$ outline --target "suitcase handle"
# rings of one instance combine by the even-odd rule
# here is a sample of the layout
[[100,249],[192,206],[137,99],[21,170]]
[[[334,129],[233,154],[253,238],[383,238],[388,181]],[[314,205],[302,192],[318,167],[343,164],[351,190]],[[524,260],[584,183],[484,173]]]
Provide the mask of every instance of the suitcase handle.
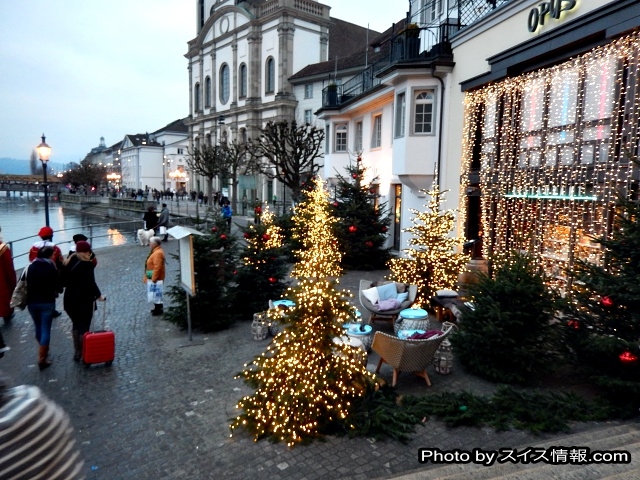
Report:
[[[106,329],[106,302],[105,304],[103,308],[102,321],[102,330]],[[94,301],[94,312],[98,309],[98,305],[97,301]],[[93,326],[93,314],[92,317],[92,322],[91,326]],[[90,329],[90,331],[96,331],[91,329]],[[105,303],[106,299],[105,297]]]

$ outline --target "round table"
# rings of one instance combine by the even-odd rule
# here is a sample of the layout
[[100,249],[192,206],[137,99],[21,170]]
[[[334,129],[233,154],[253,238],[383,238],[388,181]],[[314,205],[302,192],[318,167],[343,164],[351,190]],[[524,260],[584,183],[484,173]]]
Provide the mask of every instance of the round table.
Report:
[[273,300],[273,305],[276,307],[282,306],[290,308],[295,306],[295,302],[292,301],[287,299],[282,299],[274,301]]
[[372,343],[372,325],[363,325],[359,323],[349,323],[342,325],[348,337],[356,339],[362,342],[363,345],[366,350],[369,351]]
[[428,312],[423,309],[412,309],[411,308],[400,311],[398,318],[394,323],[394,332],[397,336],[399,330],[422,330],[427,331],[429,328]]
[[[332,342],[338,345],[343,344],[348,344],[352,347],[356,347],[352,350],[351,354],[353,358],[360,362],[365,366],[367,362],[367,354],[366,349],[361,341],[357,339],[346,335],[341,337],[334,337]],[[342,352],[334,351],[334,355],[342,355]]]

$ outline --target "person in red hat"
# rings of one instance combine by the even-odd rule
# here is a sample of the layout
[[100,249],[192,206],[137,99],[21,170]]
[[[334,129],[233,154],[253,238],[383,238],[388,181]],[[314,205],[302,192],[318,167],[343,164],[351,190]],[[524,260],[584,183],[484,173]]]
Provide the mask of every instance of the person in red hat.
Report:
[[63,256],[61,250],[52,241],[53,235],[54,233],[51,227],[46,226],[41,228],[37,235],[42,239],[34,243],[29,252],[29,261],[32,262],[37,256],[39,250],[45,246],[50,246],[55,250],[52,258],[59,271],[61,269],[63,261]]
[[[60,273],[63,265],[63,256],[61,250],[52,241],[53,235],[54,233],[52,228],[48,226],[43,226],[38,233],[38,235],[42,240],[34,243],[29,252],[29,262],[33,262],[37,257],[40,250],[46,246],[53,248],[53,255],[51,259]],[[53,314],[54,318],[61,316],[61,312],[55,309]]]

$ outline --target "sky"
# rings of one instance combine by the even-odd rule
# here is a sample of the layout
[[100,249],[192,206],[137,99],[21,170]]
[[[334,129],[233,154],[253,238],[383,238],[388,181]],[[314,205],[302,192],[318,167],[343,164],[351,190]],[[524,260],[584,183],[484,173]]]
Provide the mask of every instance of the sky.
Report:
[[[52,149],[51,163],[79,162],[104,136],[107,147],[121,140],[125,134],[151,132],[188,115],[188,100],[187,42],[196,37],[196,0],[0,0],[0,158],[28,159],[33,148],[39,144],[43,133]],[[331,16],[382,32],[406,14],[408,0],[326,0],[321,2],[332,7]]]

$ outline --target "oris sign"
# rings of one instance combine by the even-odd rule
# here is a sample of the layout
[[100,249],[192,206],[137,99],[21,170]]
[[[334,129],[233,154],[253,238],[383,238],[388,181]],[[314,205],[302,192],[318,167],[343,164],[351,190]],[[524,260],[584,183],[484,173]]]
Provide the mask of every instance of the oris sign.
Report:
[[536,8],[531,9],[528,18],[528,30],[531,32],[535,32],[540,26],[544,25],[547,18],[560,19],[562,12],[566,12],[575,8],[578,0],[549,0],[539,4]]

